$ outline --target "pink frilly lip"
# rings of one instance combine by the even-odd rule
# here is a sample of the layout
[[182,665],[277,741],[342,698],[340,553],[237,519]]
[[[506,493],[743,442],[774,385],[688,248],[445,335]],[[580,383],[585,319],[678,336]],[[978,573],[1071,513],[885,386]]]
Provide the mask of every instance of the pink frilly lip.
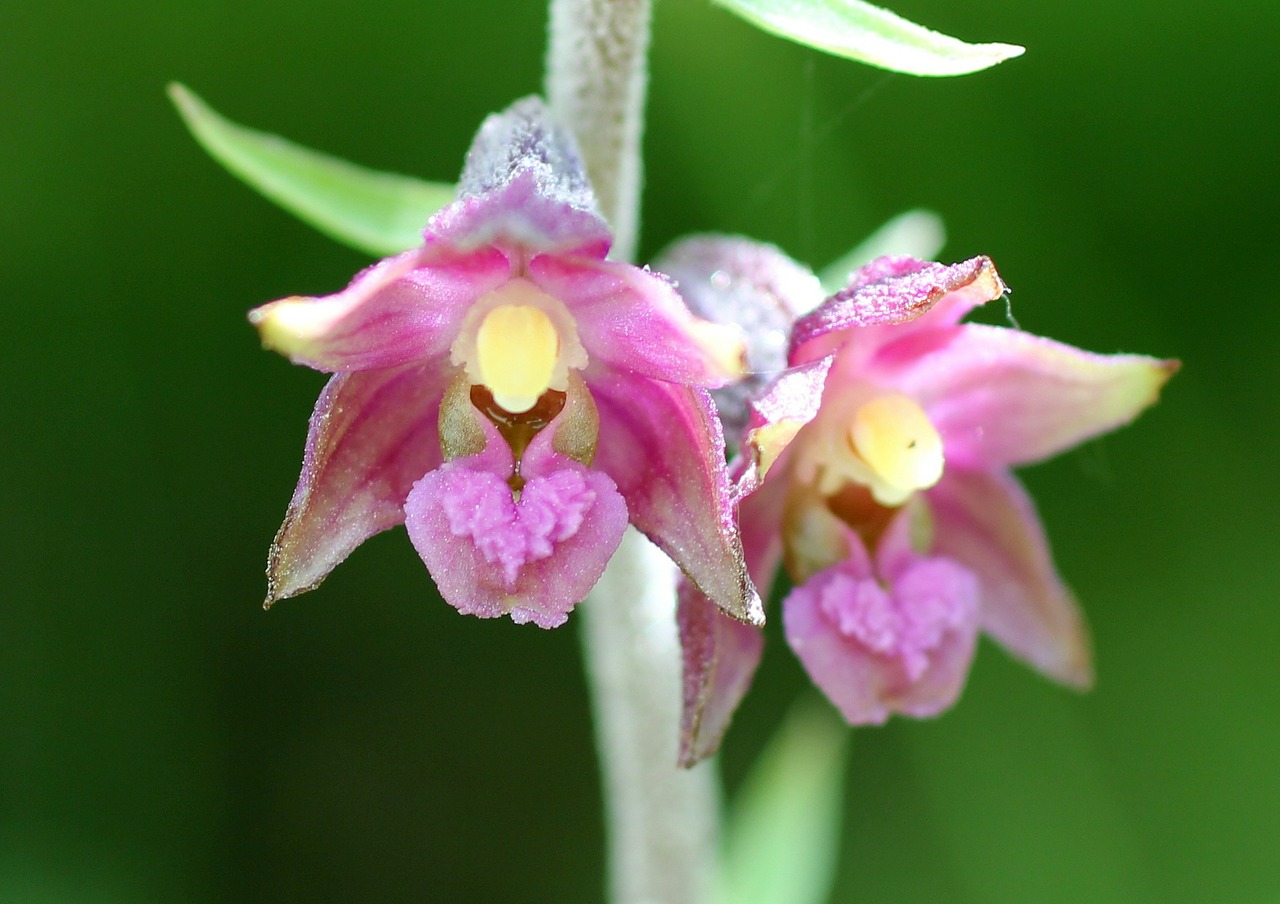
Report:
[[628,517],[626,505],[609,476],[551,451],[551,430],[543,430],[521,457],[522,489],[514,495],[508,480],[513,468],[512,454],[491,425],[478,418],[491,434],[484,452],[448,462],[417,481],[404,503],[405,528],[446,601],[463,613],[485,617],[509,616],[517,623],[531,622],[546,629],[559,626],[595,583],[621,539]]
[[874,563],[857,536],[849,536],[849,557],[797,585],[782,603],[786,638],[812,679],[851,724],[881,724],[894,712],[916,717],[934,716],[952,705],[961,693],[975,649],[979,624],[979,584],[975,575],[952,559],[914,555],[905,538],[910,513],[903,511],[895,519],[900,526],[890,529],[891,539],[880,544]]

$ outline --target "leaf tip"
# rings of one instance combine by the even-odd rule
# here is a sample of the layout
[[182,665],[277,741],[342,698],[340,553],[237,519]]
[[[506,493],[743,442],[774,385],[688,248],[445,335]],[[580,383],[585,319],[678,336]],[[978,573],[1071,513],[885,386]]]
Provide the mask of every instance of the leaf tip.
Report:
[[1020,45],[1007,44],[1001,43],[987,45],[996,63],[1002,62],[1022,56],[1026,52],[1026,48]]
[[206,133],[212,122],[218,117],[198,95],[181,82],[173,81],[166,86],[166,93],[186,126],[199,143],[212,153],[206,142]]
[[167,84],[165,92],[180,114],[186,119],[192,118],[199,110],[200,102],[194,93],[181,82],[173,81]]

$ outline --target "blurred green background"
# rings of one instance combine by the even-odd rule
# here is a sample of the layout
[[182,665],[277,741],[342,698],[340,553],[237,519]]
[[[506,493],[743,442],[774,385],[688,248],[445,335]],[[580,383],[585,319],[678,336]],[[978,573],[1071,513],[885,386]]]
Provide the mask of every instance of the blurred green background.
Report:
[[[545,12],[542,2],[419,3],[9,0],[0,11],[0,259],[8,340],[0,358],[4,589],[0,607],[0,902],[598,901],[604,877],[598,784],[575,628],[547,632],[461,617],[440,602],[402,530],[375,538],[310,595],[261,612],[263,557],[297,477],[306,418],[323,378],[261,351],[243,312],[276,296],[337,290],[366,260],[298,224],[219,170],[186,136],[162,89],[181,79],[230,117],[373,166],[449,181],[483,115],[539,88]],[[898,12],[963,38],[1027,44],[1026,57],[967,79],[914,81],[820,55],[767,36],[701,0],[660,0],[656,13],[647,155],[644,255],[694,229],[750,233],[822,266],[903,208],[935,208],[950,227],[945,259],[990,253],[1011,287],[1022,327],[1097,350],[1182,357],[1186,368],[1138,425],[1024,474],[1039,501],[1062,570],[1089,609],[1099,662],[1098,689],[1083,697],[1054,688],[985,643],[962,703],[943,719],[855,733],[837,902],[1280,902],[1280,610],[1277,606],[1277,272],[1280,268],[1279,6],[1260,2],[1054,2],[898,0]],[[731,790],[806,681],[773,625],[765,664],[721,758]]]

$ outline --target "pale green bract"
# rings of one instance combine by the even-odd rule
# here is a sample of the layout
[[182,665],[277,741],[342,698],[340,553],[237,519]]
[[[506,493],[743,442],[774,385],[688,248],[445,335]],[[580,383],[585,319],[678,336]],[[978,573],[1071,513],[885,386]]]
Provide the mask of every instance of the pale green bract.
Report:
[[714,904],[825,904],[830,895],[837,865],[843,799],[843,782],[850,729],[811,698],[795,706],[759,758],[737,794],[726,824],[725,847]]
[[857,0],[714,0],[720,4],[765,30],[826,52],[897,72],[920,76],[955,76],[979,71],[1024,53],[1024,47],[1000,43],[970,44],[910,22],[885,9]]
[[217,162],[254,189],[324,234],[357,250],[381,257],[391,255],[421,244],[422,231],[432,213],[454,200],[454,186],[369,169],[295,144],[275,135],[243,127],[222,117],[182,84],[170,84],[169,94],[196,140]]

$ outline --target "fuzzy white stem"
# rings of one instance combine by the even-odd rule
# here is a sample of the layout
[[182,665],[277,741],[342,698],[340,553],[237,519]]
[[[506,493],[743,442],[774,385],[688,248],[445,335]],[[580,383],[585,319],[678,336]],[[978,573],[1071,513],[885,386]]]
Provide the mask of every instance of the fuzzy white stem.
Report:
[[[719,803],[717,778],[710,763],[686,771],[677,768],[681,659],[675,619],[676,568],[666,556],[630,527],[607,569],[581,610],[588,679],[591,689],[603,781],[607,827],[611,901],[615,904],[701,904],[710,898],[716,860]],[[632,260],[638,233],[642,173],[641,146],[652,0],[551,0],[546,83],[547,100],[555,117],[577,138],[602,212],[614,232],[613,258]]]
[[640,147],[647,80],[647,54],[650,30],[651,0],[551,0],[546,79],[547,100],[555,116],[576,135],[603,214],[614,231],[613,257],[629,261],[634,255],[639,225],[639,205],[642,174]]
[[677,767],[681,659],[675,619],[676,569],[666,555],[629,527],[620,547],[587,602],[578,609],[585,624],[584,642],[604,784],[606,817],[609,830],[610,900],[615,904],[699,904],[710,899],[715,866],[719,803],[717,778],[710,762],[685,771]]

